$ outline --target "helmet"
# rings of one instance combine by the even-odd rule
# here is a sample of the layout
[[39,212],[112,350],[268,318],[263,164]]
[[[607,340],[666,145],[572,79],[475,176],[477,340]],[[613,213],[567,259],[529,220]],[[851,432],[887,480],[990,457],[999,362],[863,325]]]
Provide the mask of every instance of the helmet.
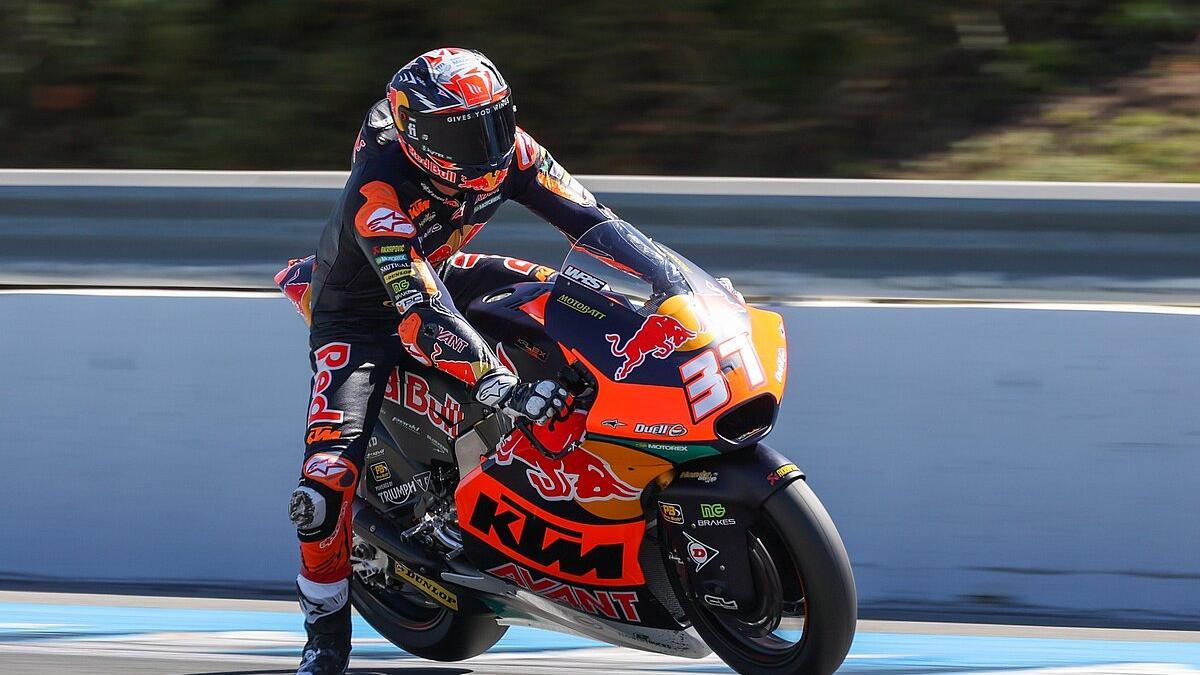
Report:
[[400,145],[410,160],[439,182],[462,189],[492,191],[505,179],[514,152],[515,132],[514,107],[509,87],[496,67],[480,52],[457,48],[442,48],[426,52],[401,68],[390,81],[387,92],[390,110],[395,121]]

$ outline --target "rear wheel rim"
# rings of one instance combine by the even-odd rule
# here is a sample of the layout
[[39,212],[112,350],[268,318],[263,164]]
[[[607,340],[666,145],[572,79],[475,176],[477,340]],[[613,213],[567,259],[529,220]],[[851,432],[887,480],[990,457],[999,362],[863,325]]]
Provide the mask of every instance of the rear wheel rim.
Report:
[[[444,620],[449,610],[433,602],[414,586],[404,582],[399,588],[389,588],[378,581],[386,577],[386,571],[365,573],[356,569],[353,574],[355,584],[362,593],[370,596],[379,611],[385,613],[391,621],[407,630],[414,631],[426,631],[436,627]],[[387,564],[392,565],[391,559],[387,558]]]

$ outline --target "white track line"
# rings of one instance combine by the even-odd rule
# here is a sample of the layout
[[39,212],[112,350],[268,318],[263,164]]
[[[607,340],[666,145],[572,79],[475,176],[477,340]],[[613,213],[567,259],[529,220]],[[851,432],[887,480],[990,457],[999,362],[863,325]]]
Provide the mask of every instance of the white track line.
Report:
[[[861,632],[936,635],[950,635],[1004,637],[1037,637],[1081,640],[1086,639],[1123,641],[1200,643],[1200,631],[1092,628],[967,623],[859,620],[857,630]],[[69,605],[216,610],[293,612],[298,611],[295,602],[290,600],[267,600],[102,594],[13,591],[0,591],[0,603],[51,605]]]
[[[613,175],[579,175],[579,179],[593,191],[603,193],[739,196],[934,198],[983,199],[1200,202],[1200,184],[1000,181],[866,180],[735,177],[680,177]],[[107,170],[74,169],[70,170],[0,169],[0,186],[235,188],[278,188],[341,189],[348,174],[340,171],[296,171],[292,172]]]
[[[1040,310],[1047,311],[1079,311],[1187,315],[1200,315],[1200,306],[1140,303],[1016,301],[952,300],[908,298],[833,298],[827,299],[806,299],[771,301],[756,303],[766,307],[861,308],[887,307],[893,308],[940,309],[964,308]],[[282,300],[280,292],[267,289],[249,290],[127,288],[80,287],[76,288],[14,288],[0,289],[0,295],[55,295],[123,297],[231,298]]]

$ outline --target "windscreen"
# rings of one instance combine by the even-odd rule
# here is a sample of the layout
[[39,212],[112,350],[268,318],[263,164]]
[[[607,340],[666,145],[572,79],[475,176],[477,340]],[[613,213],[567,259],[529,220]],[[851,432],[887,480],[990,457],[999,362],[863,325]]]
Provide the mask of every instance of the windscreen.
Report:
[[[726,287],[689,260],[669,248],[655,242],[624,221],[612,220],[594,226],[572,246],[561,268],[552,295],[553,308],[547,310],[548,328],[555,339],[577,350],[598,366],[614,361],[613,377],[621,381],[637,372],[644,377],[664,367],[662,375],[677,370],[676,357],[750,331],[748,316],[744,303]],[[629,357],[630,344],[656,345],[654,351]]]

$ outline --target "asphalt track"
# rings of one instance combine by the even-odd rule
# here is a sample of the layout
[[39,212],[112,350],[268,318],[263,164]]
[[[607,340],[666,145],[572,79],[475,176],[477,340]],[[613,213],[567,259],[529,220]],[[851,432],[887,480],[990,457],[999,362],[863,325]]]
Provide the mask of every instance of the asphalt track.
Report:
[[[281,674],[292,673],[303,638],[294,606],[289,602],[268,601],[0,592],[0,673],[11,675],[63,673],[229,675],[236,673]],[[849,658],[839,672],[880,675],[1024,673],[1028,675],[1074,675],[1099,674],[1179,675],[1200,673],[1200,633],[897,622],[862,622]],[[602,670],[608,675],[730,672],[716,657],[688,660],[608,647],[587,639],[516,627],[490,653],[460,664],[435,664],[410,657],[395,649],[356,617],[355,655],[350,673],[426,675],[504,674],[541,675]]]

